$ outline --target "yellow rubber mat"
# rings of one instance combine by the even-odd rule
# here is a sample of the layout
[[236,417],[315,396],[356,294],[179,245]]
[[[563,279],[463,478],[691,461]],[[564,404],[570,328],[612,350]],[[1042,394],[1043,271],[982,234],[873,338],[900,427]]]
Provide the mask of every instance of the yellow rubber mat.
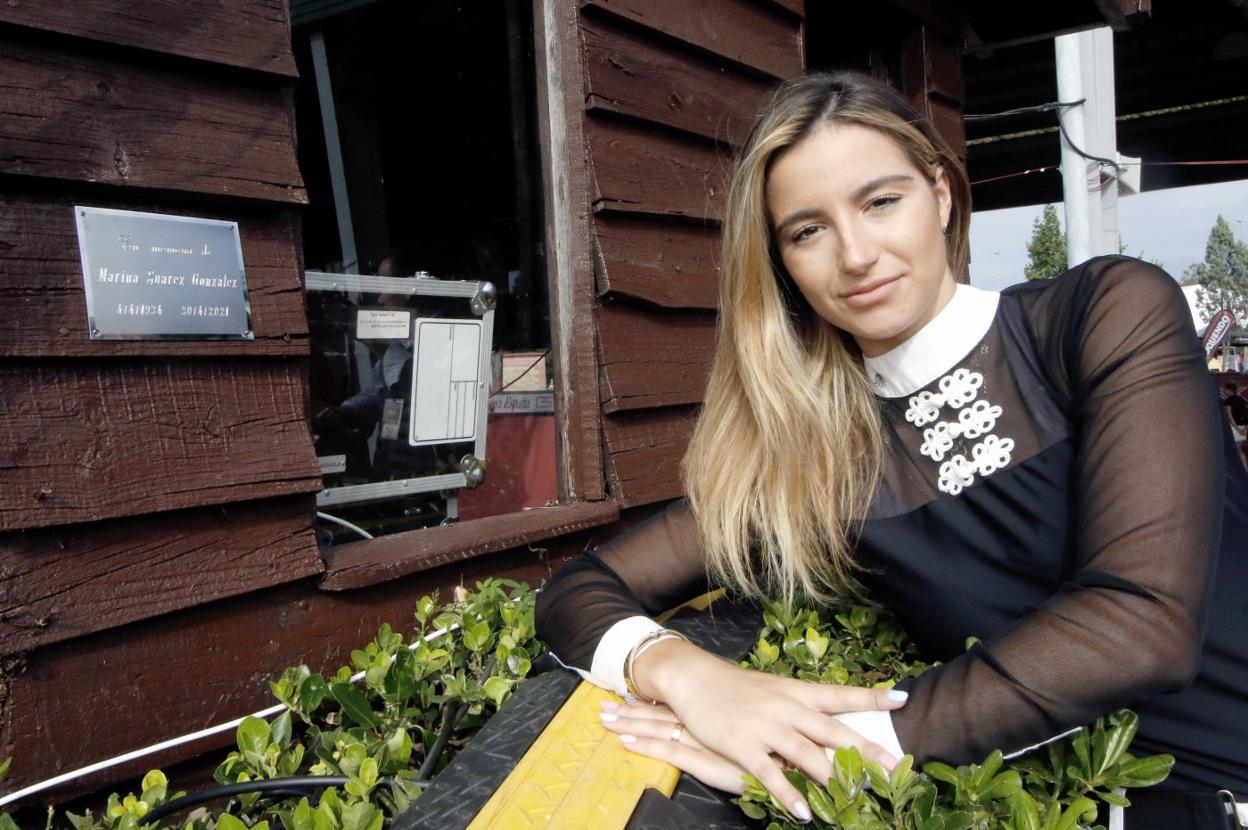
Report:
[[670,765],[628,752],[615,734],[604,729],[599,718],[601,700],[621,700],[615,695],[583,681],[468,827],[468,830],[528,830],[535,827],[551,830],[623,830],[647,787],[653,787],[670,796],[679,778],[679,771]]

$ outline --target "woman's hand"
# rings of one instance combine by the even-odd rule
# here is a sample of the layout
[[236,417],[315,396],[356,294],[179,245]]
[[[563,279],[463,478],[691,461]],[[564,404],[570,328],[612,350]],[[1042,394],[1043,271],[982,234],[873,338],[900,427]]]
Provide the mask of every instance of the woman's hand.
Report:
[[[827,781],[833,768],[824,749],[828,747],[856,746],[865,760],[876,760],[890,770],[898,762],[885,749],[829,716],[841,712],[896,709],[904,704],[904,694],[885,690],[812,683],[739,668],[681,640],[664,641],[644,652],[634,665],[634,679],[641,693],[664,702],[701,748],[754,777],[803,821],[810,818],[809,806],[783,775],[783,764],[793,765],[816,781]],[[714,775],[728,774],[717,764]]]
[[664,705],[653,706],[646,704],[620,704],[604,701],[601,716],[604,725],[608,730],[619,734],[622,742],[633,752],[668,763],[704,783],[717,789],[738,794],[742,791],[744,770],[724,757],[708,749],[692,736],[670,709]]

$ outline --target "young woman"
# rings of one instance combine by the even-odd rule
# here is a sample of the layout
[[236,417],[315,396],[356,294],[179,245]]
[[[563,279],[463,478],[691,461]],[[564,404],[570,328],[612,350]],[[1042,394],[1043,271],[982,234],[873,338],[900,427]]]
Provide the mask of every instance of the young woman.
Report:
[[[812,75],[781,87],[759,119],[735,166],[724,220],[720,334],[706,399],[684,466],[688,500],[563,569],[538,599],[538,630],[561,659],[600,684],[657,704],[625,705],[603,718],[635,751],[666,760],[723,789],[739,789],[742,771],[755,775],[802,819],[810,810],[780,772],[789,763],[822,780],[831,773],[824,747],[854,745],[888,765],[903,753],[958,763],[1025,748],[1127,705],[1140,713],[1139,753],[1169,752],[1179,760],[1164,787],[1216,800],[1220,788],[1248,797],[1248,553],[1243,546],[1248,480],[1237,462],[1182,294],[1173,279],[1151,265],[1121,257],[1099,257],[1052,281],[992,292],[957,284],[968,260],[969,188],[962,166],[933,128],[894,91],[862,75]],[[648,617],[706,589],[709,580],[744,592],[823,597],[859,586],[894,611],[928,658],[945,662],[894,693],[813,684],[742,670],[662,632]]]

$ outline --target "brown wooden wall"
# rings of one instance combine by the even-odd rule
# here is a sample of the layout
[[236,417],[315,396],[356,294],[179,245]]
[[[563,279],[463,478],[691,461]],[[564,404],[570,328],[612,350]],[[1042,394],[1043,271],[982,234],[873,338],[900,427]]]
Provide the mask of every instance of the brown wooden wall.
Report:
[[[200,0],[191,15],[182,0],[94,0],[89,4],[0,3],[0,199],[0,757],[15,756],[6,791],[93,761],[248,713],[268,704],[267,677],[300,660],[330,671],[384,619],[401,625],[420,593],[493,574],[540,580],[558,560],[616,532],[681,490],[678,469],[703,392],[714,340],[719,226],[727,165],[765,91],[804,68],[805,0],[718,0],[711,15],[699,4],[656,0],[558,0],[576,22],[555,34],[578,60],[566,84],[575,106],[587,211],[580,251],[587,285],[592,261],[594,347],[568,376],[593,380],[598,404],[565,419],[581,441],[601,442],[602,467],[584,445],[563,453],[577,461],[579,505],[564,505],[557,541],[486,554],[531,538],[510,528],[488,544],[424,551],[415,565],[401,538],[377,545],[359,562],[345,554],[326,579],[311,527],[320,480],[307,426],[307,330],[303,302],[299,208],[307,200],[295,159],[291,89],[295,81],[286,0]],[[75,203],[238,220],[257,336],[253,342],[90,342],[71,206]],[[906,51],[912,96],[932,112],[961,100],[948,82],[948,38],[935,28]],[[228,735],[104,773],[50,797],[87,791],[231,742]],[[572,532],[607,520],[617,506],[637,508],[612,527]],[[603,478],[614,502],[600,502]]]
[[[253,603],[242,595],[305,583],[323,570],[312,527],[320,476],[306,420],[308,338],[302,286],[300,210],[307,198],[296,161],[291,90],[296,81],[286,0],[204,0],[188,7],[182,0],[94,0],[89,3],[0,3],[0,302],[0,729],[0,755],[15,755],[7,789],[174,734],[184,725],[238,712],[216,700],[166,702],[178,679],[201,681],[199,645],[162,636],[180,625],[207,632],[215,603]],[[90,341],[72,205],[85,205],[234,220],[239,224],[253,315],[254,341]],[[238,684],[257,670],[240,668],[213,681]]]
[[714,344],[719,229],[727,171],[735,145],[745,138],[762,95],[778,81],[803,72],[803,0],[719,0],[711,14],[700,4],[650,0],[580,0],[579,22],[584,78],[582,127],[588,168],[591,232],[598,303],[595,309],[605,467],[610,492],[625,508],[680,496],[679,466],[705,386]]

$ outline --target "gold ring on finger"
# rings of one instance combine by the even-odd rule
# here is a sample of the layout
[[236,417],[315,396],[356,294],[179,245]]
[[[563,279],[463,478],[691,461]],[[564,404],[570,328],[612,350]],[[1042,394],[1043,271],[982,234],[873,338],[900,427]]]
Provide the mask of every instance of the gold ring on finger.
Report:
[[684,732],[684,728],[682,724],[678,722],[674,727],[670,736],[669,740],[673,742],[679,742]]

